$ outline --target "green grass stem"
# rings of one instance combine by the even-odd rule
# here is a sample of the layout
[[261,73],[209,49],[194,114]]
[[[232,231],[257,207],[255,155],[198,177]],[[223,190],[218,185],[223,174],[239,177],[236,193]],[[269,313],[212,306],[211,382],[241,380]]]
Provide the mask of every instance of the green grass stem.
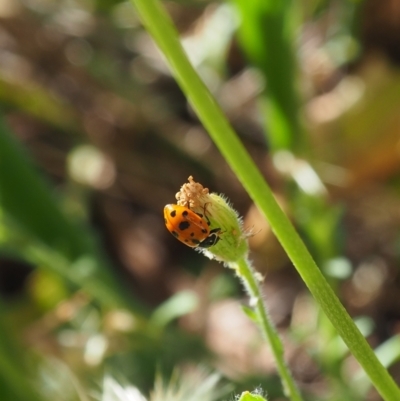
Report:
[[302,399],[301,395],[285,362],[284,355],[284,349],[279,336],[267,312],[265,303],[264,303],[259,283],[256,278],[255,273],[248,260],[243,258],[236,263],[235,265],[238,277],[242,280],[244,285],[250,296],[250,302],[255,314],[255,319],[259,326],[264,337],[266,338],[270,345],[271,350],[274,356],[278,372],[281,378],[285,393],[292,401],[301,401]]
[[400,390],[374,353],[344,308],[327,282],[291,223],[279,206],[264,179],[238,138],[215,100],[190,63],[180,43],[177,32],[170,18],[158,0],[131,0],[135,6],[143,23],[167,59],[176,78],[216,145],[249,194],[268,220],[275,234],[279,240],[312,294],[332,323],[354,356],[362,366],[377,390],[386,401],[400,401]]

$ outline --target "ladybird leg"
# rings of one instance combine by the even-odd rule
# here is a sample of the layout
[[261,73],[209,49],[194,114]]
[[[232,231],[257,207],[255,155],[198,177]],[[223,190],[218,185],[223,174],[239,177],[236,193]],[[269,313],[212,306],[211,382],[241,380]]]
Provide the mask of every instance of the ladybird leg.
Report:
[[196,214],[197,215],[202,218],[204,217],[206,219],[207,223],[207,224],[209,227],[211,223],[210,222],[209,217],[208,219],[206,212],[207,214],[206,206],[207,208],[207,204],[211,203],[209,202],[207,202],[203,207],[203,213],[205,214],[198,213],[200,212],[195,212]]
[[207,215],[207,205],[211,202],[206,202],[203,207],[204,218],[206,219],[208,225],[209,227],[211,223]]

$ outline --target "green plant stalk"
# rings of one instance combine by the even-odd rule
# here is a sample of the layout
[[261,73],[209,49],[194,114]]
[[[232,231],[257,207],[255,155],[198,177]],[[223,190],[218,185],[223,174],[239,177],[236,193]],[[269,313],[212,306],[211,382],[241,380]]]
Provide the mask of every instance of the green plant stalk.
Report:
[[177,32],[169,16],[157,0],[131,0],[135,5],[143,23],[167,59],[176,78],[218,148],[253,200],[258,206],[269,222],[275,234],[279,240],[312,294],[332,323],[354,356],[362,366],[377,390],[386,401],[400,401],[400,390],[390,375],[380,362],[330,287],[292,225],[279,206],[266,182],[234,132],[220,108],[211,94],[191,65],[179,41]]
[[301,401],[302,399],[301,395],[285,362],[283,345],[277,332],[267,313],[265,304],[263,301],[261,290],[253,269],[246,258],[241,258],[237,263],[235,267],[238,276],[242,281],[250,296],[250,302],[255,312],[257,321],[262,333],[269,343],[276,362],[278,372],[284,386],[285,394],[293,401]]
[[285,361],[282,343],[268,314],[266,305],[263,301],[259,283],[261,276],[255,272],[248,259],[249,250],[248,241],[248,233],[244,228],[238,213],[232,206],[225,196],[205,191],[201,183],[195,183],[193,177],[189,177],[187,184],[182,185],[180,190],[176,196],[179,205],[189,200],[193,202],[192,211],[207,212],[207,218],[211,229],[215,228],[223,237],[211,246],[200,250],[205,256],[222,262],[236,273],[237,277],[241,280],[250,298],[251,309],[247,307],[243,307],[244,312],[258,325],[265,339],[269,342],[272,353],[275,359],[279,375],[280,375],[285,395],[293,401],[302,401],[300,393]]

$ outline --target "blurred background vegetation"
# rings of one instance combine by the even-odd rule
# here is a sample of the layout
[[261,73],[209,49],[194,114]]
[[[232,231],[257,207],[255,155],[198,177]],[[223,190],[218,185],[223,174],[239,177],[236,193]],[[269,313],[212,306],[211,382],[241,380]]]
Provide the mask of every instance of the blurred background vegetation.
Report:
[[[147,396],[158,380],[183,376],[182,382],[192,383],[186,375],[200,372],[192,389],[206,383],[211,388],[209,398],[200,392],[197,399],[230,399],[234,393],[261,385],[273,400],[284,400],[268,347],[240,308],[246,297],[230,271],[177,242],[164,227],[162,208],[175,200],[175,194],[190,174],[212,191],[225,193],[257,234],[250,239],[254,266],[265,276],[264,291],[270,313],[284,340],[287,361],[307,400],[380,400],[313,301],[270,230],[203,129],[135,13],[131,2],[110,0],[0,0],[0,220],[0,400],[115,400],[101,393],[105,373],[138,387]],[[397,0],[331,0],[266,2],[178,0],[164,2],[182,36],[183,44],[197,70],[212,91],[335,290],[396,381],[400,383],[400,179],[400,6]],[[216,369],[224,380],[220,383],[203,375],[206,369]]]

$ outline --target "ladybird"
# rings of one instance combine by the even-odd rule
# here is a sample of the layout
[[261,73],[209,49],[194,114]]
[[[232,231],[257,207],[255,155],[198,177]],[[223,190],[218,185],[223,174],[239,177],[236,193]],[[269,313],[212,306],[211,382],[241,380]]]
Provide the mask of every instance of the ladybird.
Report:
[[221,232],[220,228],[217,228],[210,230],[210,222],[205,213],[204,216],[191,210],[190,208],[174,204],[169,204],[164,207],[164,216],[165,224],[167,228],[173,236],[183,243],[191,247],[209,248],[214,245],[219,241]]

